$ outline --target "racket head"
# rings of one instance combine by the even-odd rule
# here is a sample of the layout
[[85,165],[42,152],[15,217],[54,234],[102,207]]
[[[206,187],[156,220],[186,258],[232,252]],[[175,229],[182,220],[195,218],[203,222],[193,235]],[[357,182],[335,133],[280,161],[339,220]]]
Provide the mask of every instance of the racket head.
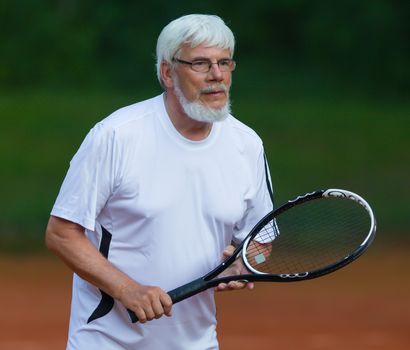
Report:
[[242,254],[243,262],[252,275],[246,279],[256,281],[277,281],[284,282],[310,279],[330,273],[348,264],[359,257],[369,246],[374,238],[376,230],[376,222],[374,214],[369,204],[360,196],[350,191],[339,189],[326,189],[305,194],[289,201],[284,205],[266,215],[253,229],[243,243]]

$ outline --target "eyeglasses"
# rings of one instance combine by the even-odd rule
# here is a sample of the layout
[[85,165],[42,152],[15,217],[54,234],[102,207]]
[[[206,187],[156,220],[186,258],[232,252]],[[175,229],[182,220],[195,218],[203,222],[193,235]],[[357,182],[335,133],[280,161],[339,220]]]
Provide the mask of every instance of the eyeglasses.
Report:
[[174,57],[172,61],[182,64],[190,65],[192,70],[198,72],[205,73],[209,72],[213,64],[217,64],[219,68],[220,71],[225,72],[230,72],[234,70],[236,66],[236,62],[232,59],[227,58],[218,60],[217,62],[211,62],[210,60],[206,59],[197,59],[191,62],[179,59]]

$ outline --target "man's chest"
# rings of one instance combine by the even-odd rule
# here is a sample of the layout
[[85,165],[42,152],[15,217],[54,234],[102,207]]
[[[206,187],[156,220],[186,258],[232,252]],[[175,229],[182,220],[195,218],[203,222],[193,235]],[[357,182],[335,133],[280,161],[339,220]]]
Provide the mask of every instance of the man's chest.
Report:
[[230,149],[221,149],[211,152],[183,152],[167,147],[152,147],[142,154],[135,156],[128,166],[122,177],[120,186],[114,198],[119,203],[124,206],[129,213],[138,217],[157,217],[164,213],[176,212],[181,216],[181,212],[195,213],[222,223],[234,223],[242,217],[246,208],[245,201],[251,190],[253,179],[252,170],[246,158],[240,153]]

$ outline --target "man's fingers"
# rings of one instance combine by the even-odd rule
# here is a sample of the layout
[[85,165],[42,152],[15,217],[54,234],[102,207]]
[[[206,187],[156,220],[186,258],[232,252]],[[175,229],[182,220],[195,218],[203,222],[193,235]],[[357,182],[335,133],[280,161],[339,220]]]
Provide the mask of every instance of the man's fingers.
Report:
[[150,321],[154,319],[155,318],[157,318],[155,313],[152,307],[150,307],[146,309],[145,312],[147,320]]
[[158,319],[159,318],[164,315],[164,310],[163,306],[160,301],[159,299],[157,300],[155,300],[152,305],[153,311],[155,315],[154,318]]
[[232,256],[233,252],[235,251],[235,247],[233,245],[229,245],[224,249],[223,253],[224,257],[228,257]]
[[152,302],[152,308],[155,315],[156,320],[164,315],[171,316],[172,301],[168,294],[164,293],[158,296],[160,297]]
[[245,282],[237,281],[232,281],[228,283],[228,288],[231,289],[241,289],[245,288],[246,284]]
[[137,316],[138,320],[139,323],[143,323],[147,322],[147,319],[145,311],[141,308],[137,308],[139,309],[134,310],[135,315]]
[[164,312],[166,316],[171,316],[172,314],[172,306],[173,304],[170,296],[166,293],[165,293],[161,295],[160,300]]
[[217,291],[238,290],[246,288],[250,290],[254,289],[254,284],[253,282],[241,281],[231,281],[227,283],[221,283],[216,287],[216,291]]
[[229,289],[228,286],[228,284],[226,283],[221,283],[216,287],[216,291],[225,291]]
[[121,299],[121,301],[127,298],[130,301],[122,303],[129,309],[133,311],[141,324],[151,320],[160,318],[164,315],[171,316],[172,301],[169,295],[160,288],[151,286],[143,286],[139,285],[137,289],[130,291],[123,289],[129,293],[124,293]]
[[227,283],[220,283],[216,288],[217,291],[233,290],[242,289],[244,288],[246,284],[243,282],[235,281],[231,281]]

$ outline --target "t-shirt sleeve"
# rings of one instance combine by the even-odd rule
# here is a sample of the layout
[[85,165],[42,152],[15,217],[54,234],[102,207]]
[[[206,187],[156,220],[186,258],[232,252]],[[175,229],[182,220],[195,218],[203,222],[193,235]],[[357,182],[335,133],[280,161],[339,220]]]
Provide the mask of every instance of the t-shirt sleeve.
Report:
[[240,222],[237,223],[235,227],[233,239],[235,243],[240,243],[261,218],[265,216],[268,212],[272,211],[274,206],[273,201],[273,195],[271,183],[271,179],[269,169],[262,145],[257,158],[256,165],[253,172],[254,173],[251,195],[246,200],[246,209],[245,214]]
[[94,230],[96,218],[115,189],[115,180],[117,177],[117,167],[115,136],[115,132],[101,123],[99,123],[90,131],[71,161],[70,166],[62,185],[51,213],[51,215],[63,218],[76,223],[90,230]]

